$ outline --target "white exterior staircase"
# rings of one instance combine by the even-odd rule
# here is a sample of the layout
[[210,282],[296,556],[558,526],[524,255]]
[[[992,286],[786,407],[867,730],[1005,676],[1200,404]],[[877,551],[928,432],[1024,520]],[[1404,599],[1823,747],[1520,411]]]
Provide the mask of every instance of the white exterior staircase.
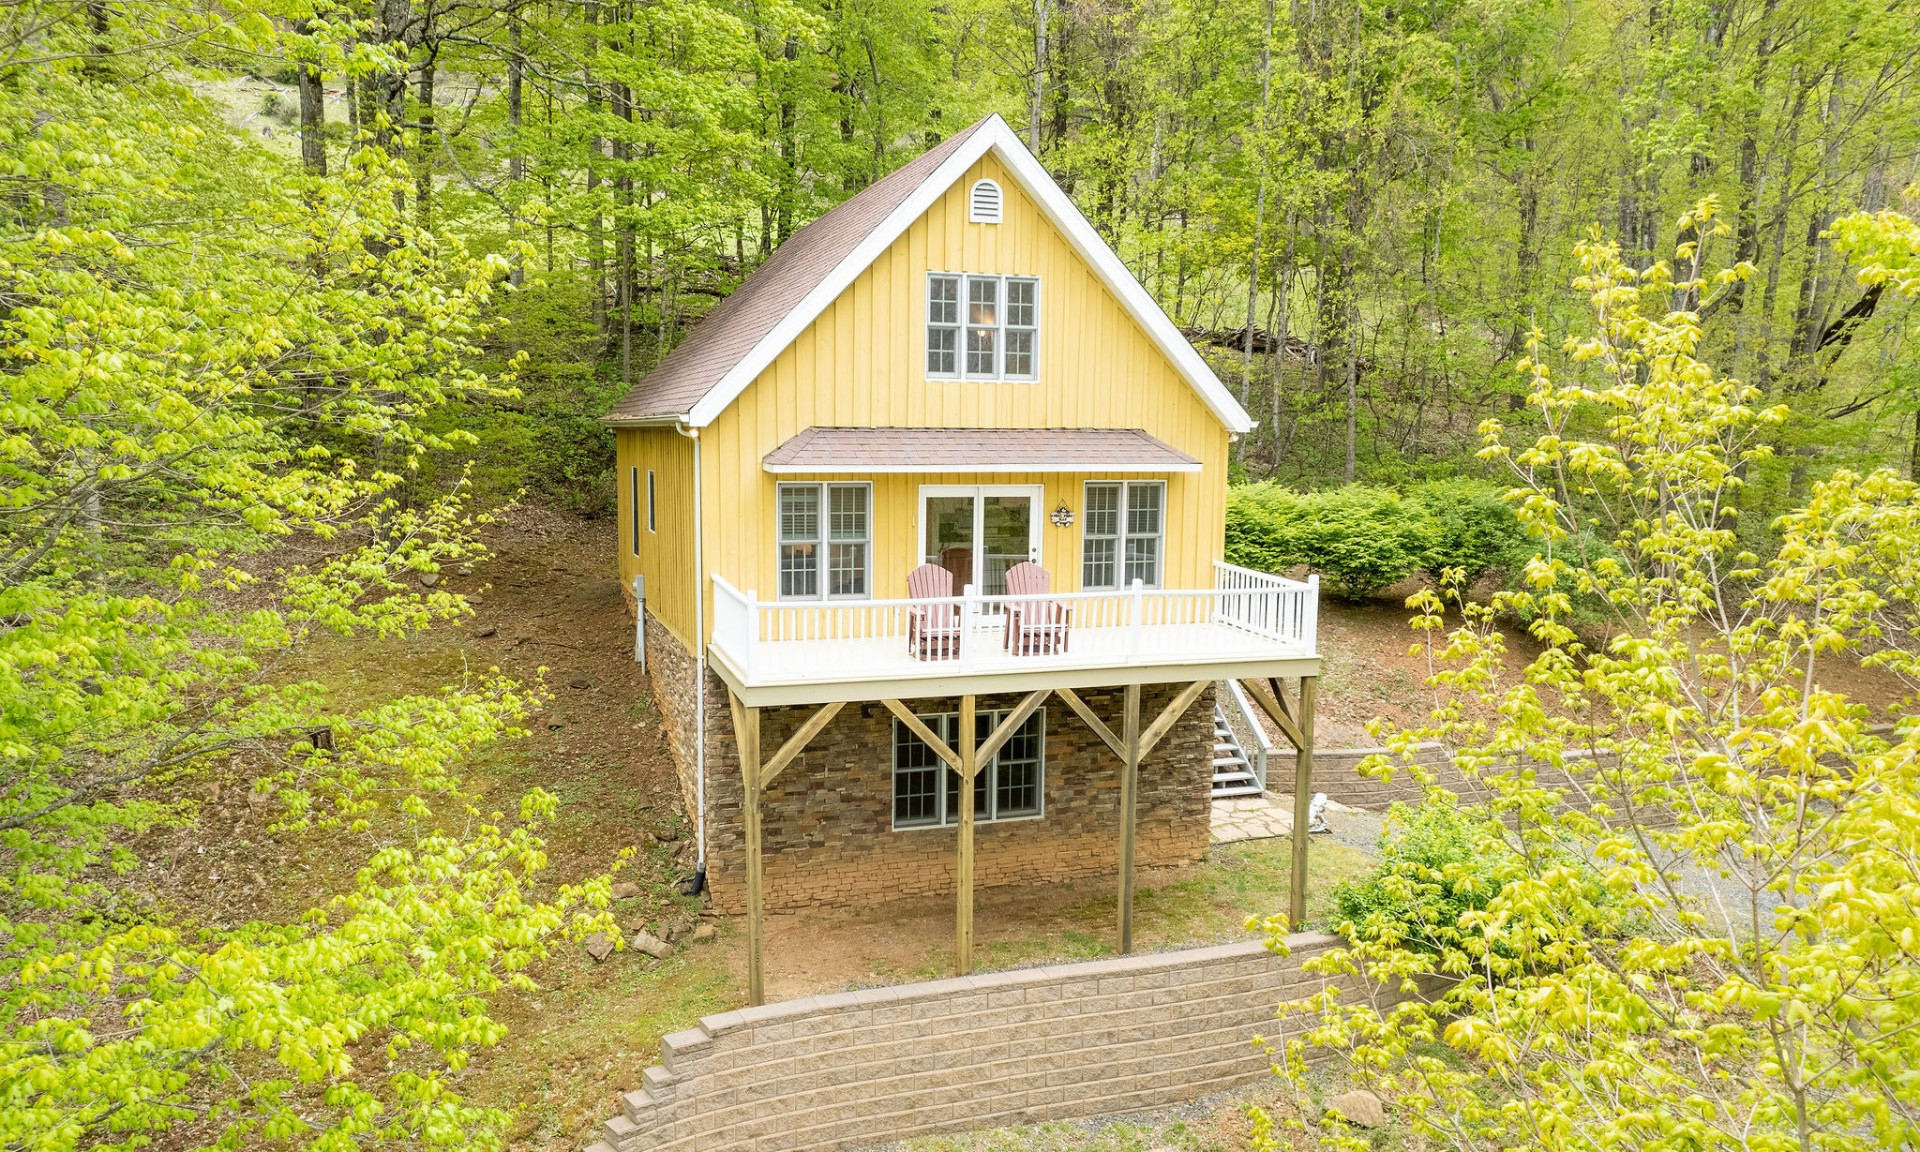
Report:
[[1253,765],[1228,719],[1226,704],[1215,704],[1211,797],[1217,799],[1262,794],[1263,788]]

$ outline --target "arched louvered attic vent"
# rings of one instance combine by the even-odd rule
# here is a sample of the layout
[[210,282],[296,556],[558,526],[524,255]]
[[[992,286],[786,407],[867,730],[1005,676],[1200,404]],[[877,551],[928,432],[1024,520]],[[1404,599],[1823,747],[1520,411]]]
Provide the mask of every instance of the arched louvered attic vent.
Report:
[[999,185],[993,181],[983,179],[972,185],[970,192],[970,222],[996,224],[1002,221],[1002,194]]

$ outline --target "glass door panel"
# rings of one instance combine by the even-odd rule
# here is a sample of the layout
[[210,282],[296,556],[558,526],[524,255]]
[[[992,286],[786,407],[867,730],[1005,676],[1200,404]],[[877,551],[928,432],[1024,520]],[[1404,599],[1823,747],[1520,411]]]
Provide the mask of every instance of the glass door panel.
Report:
[[1003,595],[1007,594],[1006,573],[1008,569],[1031,558],[1033,554],[1032,525],[1033,499],[1027,495],[988,494],[982,497],[981,555],[977,567],[984,577],[980,591],[985,595]]
[[924,540],[922,562],[936,564],[954,574],[954,594],[959,594],[973,579],[976,538],[975,527],[977,497],[970,495],[927,495],[923,510]]

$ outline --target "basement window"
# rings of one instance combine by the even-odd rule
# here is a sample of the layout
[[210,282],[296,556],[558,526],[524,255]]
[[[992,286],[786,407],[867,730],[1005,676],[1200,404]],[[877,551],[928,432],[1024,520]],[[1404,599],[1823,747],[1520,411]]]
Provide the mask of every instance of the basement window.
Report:
[[[1043,814],[1045,708],[1037,709],[988,762],[980,766],[974,793],[974,816],[977,823],[1037,818]],[[961,778],[923,741],[896,718],[893,722],[893,827],[898,830],[956,825],[958,819]],[[919,716],[933,733],[952,746],[959,724],[956,712]],[[976,713],[976,741],[985,740],[1009,712],[982,710]]]

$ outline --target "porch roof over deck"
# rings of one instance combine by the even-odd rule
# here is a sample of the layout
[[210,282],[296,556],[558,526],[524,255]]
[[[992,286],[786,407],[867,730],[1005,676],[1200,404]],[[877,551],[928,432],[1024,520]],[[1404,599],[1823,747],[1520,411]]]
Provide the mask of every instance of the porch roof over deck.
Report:
[[778,474],[829,473],[1056,473],[1147,473],[1198,472],[1202,462],[1139,429],[1041,429],[858,427],[809,427],[762,457],[765,471]]

